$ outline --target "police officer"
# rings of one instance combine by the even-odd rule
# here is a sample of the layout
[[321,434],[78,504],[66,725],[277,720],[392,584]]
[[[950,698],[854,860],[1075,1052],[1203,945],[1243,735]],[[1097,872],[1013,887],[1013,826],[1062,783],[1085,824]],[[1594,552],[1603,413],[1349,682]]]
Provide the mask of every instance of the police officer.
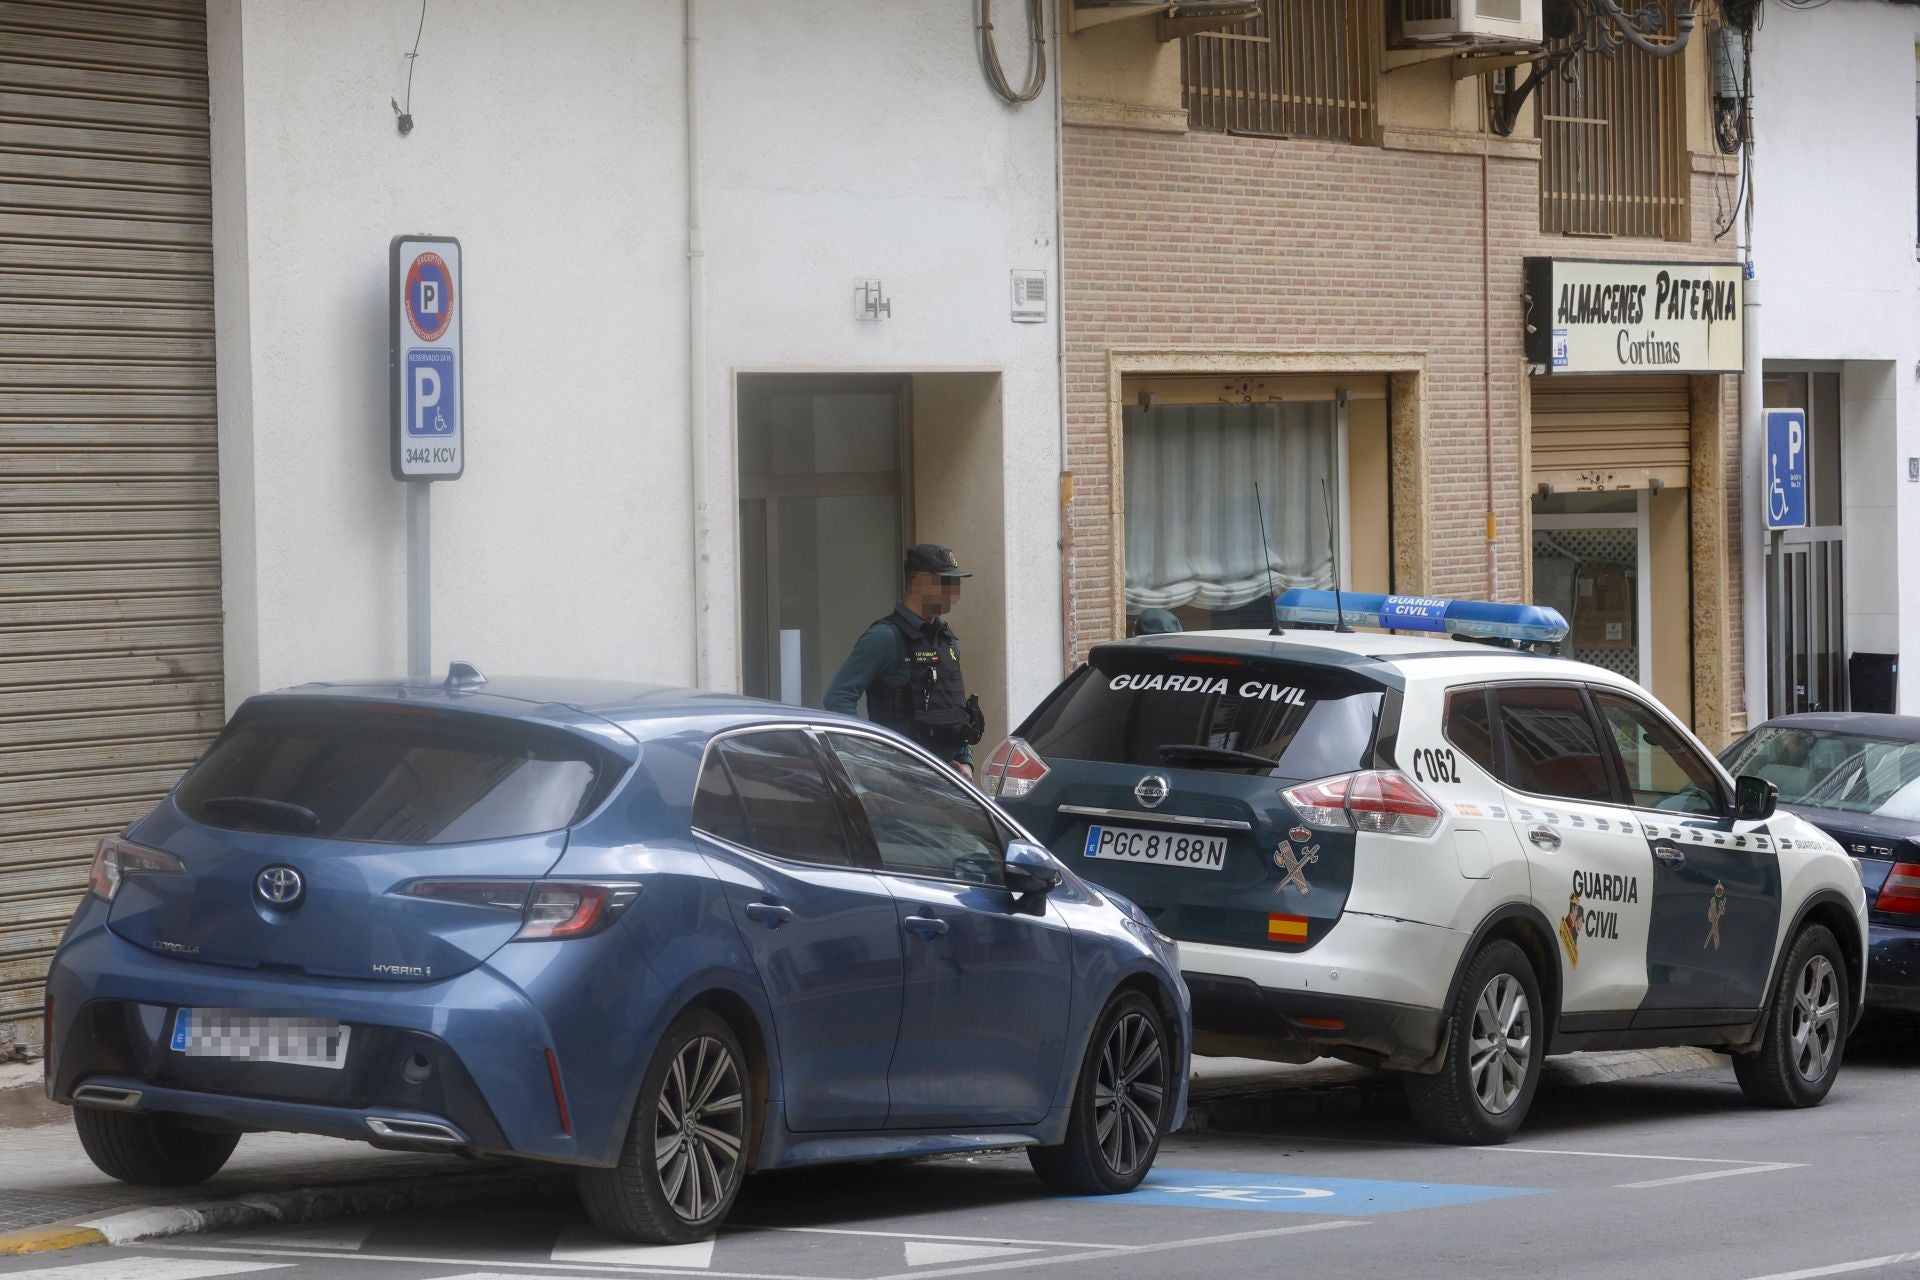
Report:
[[859,638],[825,694],[824,707],[831,711],[856,715],[858,700],[865,693],[868,719],[893,730],[931,750],[965,776],[972,779],[972,747],[984,730],[977,698],[967,697],[959,663],[957,640],[945,619],[959,597],[962,580],[971,575],[958,566],[949,547],[918,543],[906,553],[904,597],[887,616],[874,622]]

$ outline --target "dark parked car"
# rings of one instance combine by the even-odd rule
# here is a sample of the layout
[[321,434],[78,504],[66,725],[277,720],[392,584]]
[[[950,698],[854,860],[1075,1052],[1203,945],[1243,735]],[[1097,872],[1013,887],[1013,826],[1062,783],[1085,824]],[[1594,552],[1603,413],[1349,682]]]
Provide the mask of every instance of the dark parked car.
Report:
[[105,1173],[135,1183],[184,1185],[211,1177],[249,1130],[309,1131],[404,1149],[507,1153],[577,1166],[585,1205],[600,1227],[627,1239],[678,1243],[715,1230],[749,1170],[1021,1145],[1045,1183],[1070,1193],[1116,1193],[1138,1185],[1184,1108],[1191,1017],[1174,947],[1124,898],[1088,886],[932,756],[863,722],[734,696],[576,681],[486,681],[470,670],[444,684],[315,685],[250,699],[168,798],[102,849],[48,978],[48,1093],[71,1105],[87,1153]]
[[1771,719],[1730,747],[1721,758],[1731,773],[1762,776],[1777,785],[1780,805],[1800,815],[1837,840],[1858,863],[1869,906],[1869,963],[1866,996],[1868,1012],[1920,1014],[1920,717],[1859,713],[1803,713]]

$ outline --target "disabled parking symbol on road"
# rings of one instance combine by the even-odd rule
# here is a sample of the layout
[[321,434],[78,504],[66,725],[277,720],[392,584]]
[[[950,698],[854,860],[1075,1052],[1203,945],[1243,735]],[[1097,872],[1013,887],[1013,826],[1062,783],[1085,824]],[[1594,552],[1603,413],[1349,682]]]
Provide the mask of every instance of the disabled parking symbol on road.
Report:
[[1425,1183],[1293,1175],[1282,1176],[1242,1172],[1157,1167],[1134,1192],[1112,1197],[1085,1197],[1090,1202],[1097,1203],[1352,1216],[1378,1215],[1539,1194],[1542,1189],[1464,1184]]

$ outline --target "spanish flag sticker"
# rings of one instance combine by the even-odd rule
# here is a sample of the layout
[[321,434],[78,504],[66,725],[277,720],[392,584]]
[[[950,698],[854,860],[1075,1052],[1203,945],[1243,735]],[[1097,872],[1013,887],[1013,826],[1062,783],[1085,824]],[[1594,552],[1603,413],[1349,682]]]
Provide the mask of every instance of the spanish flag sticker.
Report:
[[1268,922],[1268,941],[1286,941],[1297,942],[1306,941],[1308,934],[1308,917],[1295,915],[1270,914]]

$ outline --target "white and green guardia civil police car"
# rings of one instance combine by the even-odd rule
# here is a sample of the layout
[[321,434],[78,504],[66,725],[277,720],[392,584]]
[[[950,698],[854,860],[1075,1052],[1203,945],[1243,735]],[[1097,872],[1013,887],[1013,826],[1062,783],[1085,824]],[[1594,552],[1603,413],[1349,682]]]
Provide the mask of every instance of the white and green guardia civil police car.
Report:
[[[1403,1072],[1416,1121],[1432,1136],[1467,1144],[1505,1141],[1524,1120],[1547,1052],[1670,1045],[1714,1046],[1730,1053],[1748,1097],[1769,1106],[1814,1106],[1831,1088],[1861,1003],[1868,918],[1858,872],[1838,844],[1776,805],[1771,783],[1728,777],[1707,749],[1638,685],[1604,669],[1528,650],[1561,640],[1567,625],[1553,609],[1392,597],[1291,590],[1276,603],[1277,630],[1171,634],[1100,645],[995,753],[981,774],[987,792],[1081,875],[1131,898],[1180,948],[1199,1052],[1303,1062],[1324,1054]],[[1305,629],[1339,619],[1413,635]]]

